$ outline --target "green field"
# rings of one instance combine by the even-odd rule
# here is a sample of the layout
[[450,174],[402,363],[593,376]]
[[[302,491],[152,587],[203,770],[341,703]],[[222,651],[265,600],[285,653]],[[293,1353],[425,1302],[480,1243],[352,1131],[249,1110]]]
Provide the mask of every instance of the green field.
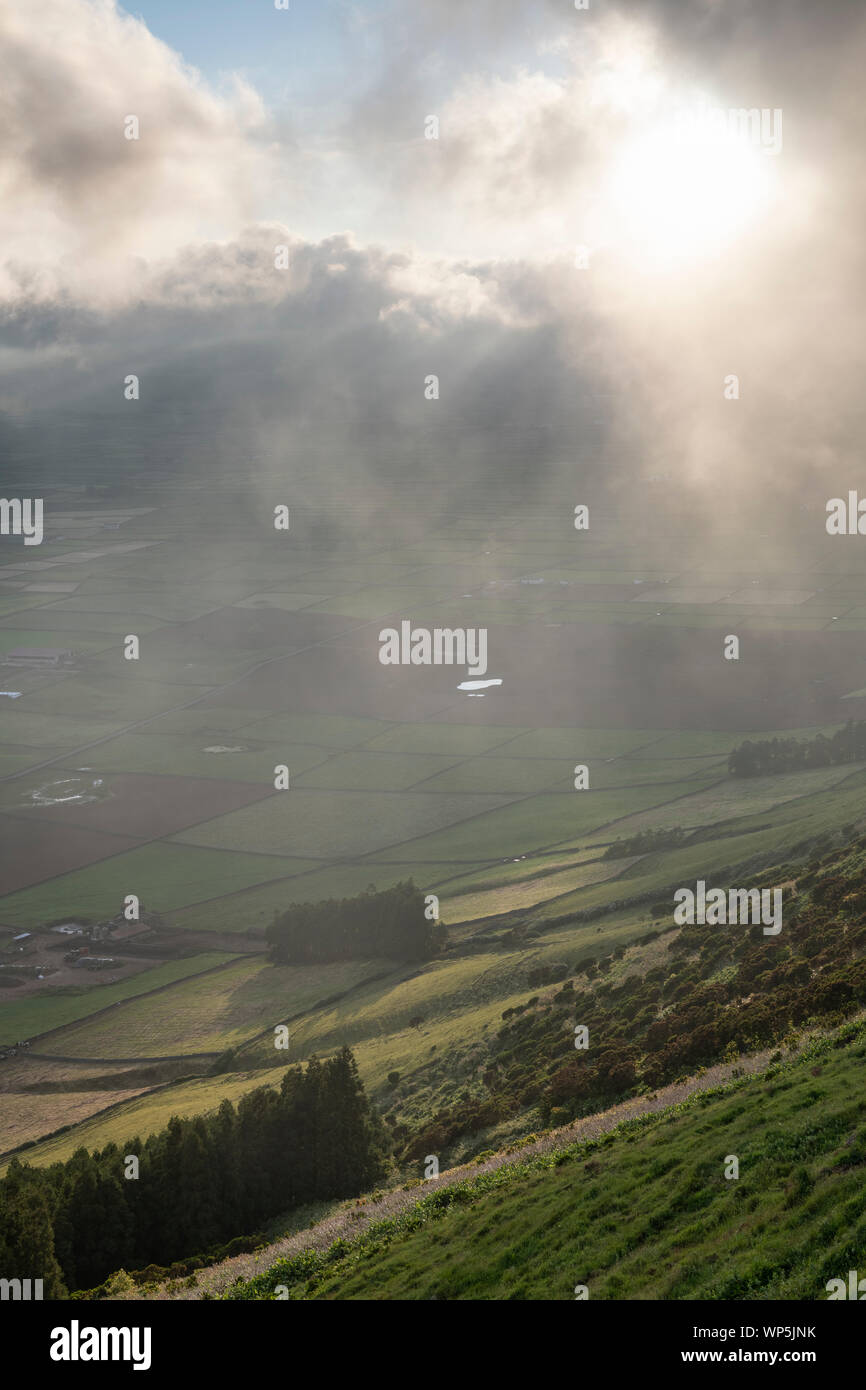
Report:
[[[416,1078],[407,1112],[419,1118],[452,1095],[456,1078],[472,1078],[477,1048],[497,1029],[502,1011],[536,993],[527,982],[527,971],[549,961],[579,961],[591,954],[631,943],[646,926],[640,917],[627,914],[605,923],[602,935],[594,928],[554,932],[529,947],[508,953],[485,953],[409,967],[390,962],[355,962],[318,967],[272,967],[262,960],[239,959],[230,967],[129,1003],[89,1022],[85,1016],[40,1047],[59,1056],[161,1056],[183,1051],[214,1051],[242,1044],[272,1023],[306,1010],[290,1027],[290,1050],[277,1054],[269,1035],[241,1047],[231,1073],[173,1085],[119,1106],[104,1117],[86,1120],[69,1132],[28,1149],[28,1162],[39,1164],[69,1156],[79,1144],[95,1144],[160,1130],[172,1114],[193,1114],[217,1108],[224,1096],[234,1097],[280,1076],[285,1065],[317,1053],[323,1055],[350,1040],[365,1084],[377,1098],[387,1092],[386,1076],[394,1067]],[[316,1002],[349,989],[346,999],[316,1008]],[[421,1027],[408,1026],[416,1015],[424,1016]],[[363,982],[385,971],[386,978]]]
[[[389,847],[389,858],[446,859],[464,857],[471,863],[467,850],[473,850],[475,859],[518,854],[571,842],[575,836],[586,836],[620,821],[637,807],[664,804],[693,792],[695,783],[680,783],[604,791],[575,791],[534,795],[489,813],[473,822],[470,841],[464,829],[458,826],[411,840],[410,844]],[[604,838],[614,838],[618,830]]]
[[[156,995],[135,999],[106,1015],[74,1024],[33,1049],[37,1055],[41,1049],[59,1056],[109,1057],[168,1056],[181,1053],[220,1052],[248,1040],[252,1035],[316,1004],[320,1000],[345,991],[388,966],[383,962],[350,962],[328,966],[297,968],[273,966],[257,957],[236,959],[228,968],[204,977],[183,980]],[[269,1057],[275,1065],[282,1059],[269,1038]],[[210,962],[230,961],[232,957],[222,956]]]
[[[42,1141],[25,1152],[26,1161],[35,1167],[69,1159],[78,1147],[99,1148],[111,1142],[121,1144],[135,1136],[143,1138],[166,1127],[172,1116],[192,1116],[216,1109],[224,1098],[234,1101],[267,1081],[260,1072],[193,1079],[132,1100],[81,1122],[70,1131]],[[10,1159],[0,1160],[0,1175],[7,1170]]]
[[472,757],[503,745],[509,745],[527,730],[501,726],[488,728],[455,724],[415,723],[395,725],[386,732],[370,738],[367,746],[372,751],[419,754],[435,754],[451,757]]
[[449,923],[455,924],[522,910],[576,891],[594,883],[616,877],[626,871],[635,861],[632,857],[620,860],[599,860],[547,875],[540,875],[532,879],[446,899],[446,906],[443,910]]
[[380,890],[411,877],[420,885],[435,891],[439,876],[449,880],[463,866],[447,864],[396,865],[364,860],[356,865],[345,867],[338,864],[329,868],[305,868],[292,876],[210,900],[170,913],[173,925],[194,930],[232,931],[266,927],[274,914],[294,903],[353,896],[372,884]]
[[845,765],[799,773],[786,773],[773,776],[716,780],[709,788],[683,798],[664,808],[625,817],[617,828],[617,834],[626,837],[648,827],[658,828],[680,825],[685,828],[709,825],[745,815],[765,812],[786,802],[817,795],[838,783],[844,783],[858,770],[857,765]]
[[[350,748],[373,739],[395,727],[386,721],[348,717],[311,714],[284,714],[261,717],[243,726],[243,732],[254,738],[312,744],[332,748]],[[222,715],[222,709],[215,709],[210,712],[215,720]],[[439,751],[420,748],[407,751]]]
[[[301,768],[294,784],[304,788],[336,789],[342,791],[360,790],[397,791],[409,789],[422,782],[425,790],[464,790],[464,787],[442,787],[436,774],[453,765],[456,757],[447,755],[387,753],[379,751],[360,750],[332,756],[306,772]],[[467,789],[475,792],[507,791],[511,788],[480,785]],[[295,765],[288,754],[284,760],[294,772]]]
[[37,762],[57,751],[105,737],[109,737],[114,729],[119,727],[119,720],[78,718],[60,714],[46,714],[34,713],[29,709],[30,697],[25,701],[10,702],[4,723],[4,743],[29,749],[29,763]]
[[[96,920],[117,912],[127,893],[134,891],[144,905],[165,913],[270,880],[287,877],[315,866],[308,861],[275,855],[231,854],[172,843],[155,842],[8,896],[0,902],[0,913],[5,923],[26,928],[76,915]],[[239,913],[230,930],[246,930],[248,924]]]
[[[166,963],[142,972],[114,985],[104,984],[77,993],[59,994],[54,997],[49,992],[19,1000],[4,1000],[0,1017],[3,1038],[9,1043],[22,1039],[34,1039],[49,1030],[60,1029],[111,1005],[120,1004],[190,976],[202,973],[232,960],[232,955],[222,952],[209,952]],[[50,1053],[68,1051],[69,1055],[83,1055],[59,1045],[59,1035],[53,1034],[41,1043],[41,1050]],[[154,1006],[152,1000],[146,1000],[140,1005],[145,1013]],[[115,1024],[121,1047],[120,1053],[103,1055],[124,1055],[120,1027]],[[121,1017],[121,1011],[114,1009],[111,1017]]]
[[[112,771],[222,778],[273,785],[275,764],[287,764],[292,774],[299,774],[327,760],[328,750],[266,742],[255,744],[235,732],[223,731],[216,735],[201,733],[197,735],[162,733],[157,737],[145,730],[112,739],[88,753],[88,761],[101,772]],[[208,748],[239,747],[241,751],[224,753],[208,752]]]
[[[320,790],[291,789],[174,837],[174,842],[223,850],[256,850],[264,854],[317,855],[326,845],[331,856],[353,857],[373,852],[432,832],[443,826],[465,821],[503,804],[507,798],[490,796],[453,796],[406,792],[335,792]],[[451,857],[447,851],[436,856],[442,859]],[[403,850],[413,858],[415,851]]]
[[[76,629],[74,633],[67,629],[59,630],[55,628],[43,629],[27,629],[4,626],[0,631],[0,657],[16,647],[68,647],[75,652],[89,653],[103,651],[111,646],[115,639],[109,635],[102,635],[98,632],[90,631],[83,634]],[[118,638],[118,650],[120,650],[120,643]]]
[[[29,694],[21,714],[41,714],[66,717],[74,715],[111,720],[115,727],[155,714],[194,697],[195,692],[185,685],[153,679],[146,675],[133,677],[123,672],[124,662],[118,645],[117,660],[110,669],[99,673],[73,675]],[[43,632],[32,645],[53,645]],[[63,645],[72,645],[68,640]]]

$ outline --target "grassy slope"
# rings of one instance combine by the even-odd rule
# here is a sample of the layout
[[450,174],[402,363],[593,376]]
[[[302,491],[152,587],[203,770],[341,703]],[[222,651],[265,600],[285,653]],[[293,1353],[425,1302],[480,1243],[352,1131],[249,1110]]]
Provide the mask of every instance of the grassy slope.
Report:
[[[287,1284],[291,1297],[337,1299],[571,1300],[577,1284],[587,1285],[590,1299],[816,1299],[826,1297],[825,1282],[863,1264],[866,1253],[866,1103],[862,1091],[866,1030],[862,1021],[808,1047],[799,1057],[766,1072],[695,1097],[666,1112],[627,1123],[600,1139],[575,1144],[434,1193],[403,1216],[380,1224],[357,1241],[312,1260],[280,1261],[235,1295],[269,1298],[276,1283]],[[727,1156],[739,1157],[740,1179],[724,1178]]]
[[[44,1051],[56,1056],[117,1057],[158,1056],[224,1050],[248,1040],[253,1034],[356,985],[359,981],[388,967],[385,961],[352,961],[309,967],[274,967],[261,957],[239,958],[232,966],[213,975],[193,977],[157,994],[130,1000],[125,1006],[93,1019],[86,1019],[34,1044],[34,1054]],[[264,1045],[268,1059],[273,1060],[273,1040],[269,1037]]]

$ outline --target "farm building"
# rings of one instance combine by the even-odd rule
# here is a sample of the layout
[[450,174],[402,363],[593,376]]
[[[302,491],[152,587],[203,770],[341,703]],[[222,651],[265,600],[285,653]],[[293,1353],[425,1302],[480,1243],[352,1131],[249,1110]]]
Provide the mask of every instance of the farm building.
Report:
[[101,921],[90,930],[89,934],[93,940],[104,940],[110,936],[113,941],[119,942],[134,939],[143,939],[166,926],[161,914],[141,906],[139,920],[128,921],[123,913],[116,914],[113,918]]
[[12,938],[11,949],[15,951],[22,952],[26,954],[33,953],[36,949],[36,941],[32,933],[25,932],[17,935]]
[[7,654],[5,659],[7,663],[15,665],[27,665],[40,667],[53,668],[70,664],[73,659],[73,652],[69,649],[33,647],[18,647],[10,650]]

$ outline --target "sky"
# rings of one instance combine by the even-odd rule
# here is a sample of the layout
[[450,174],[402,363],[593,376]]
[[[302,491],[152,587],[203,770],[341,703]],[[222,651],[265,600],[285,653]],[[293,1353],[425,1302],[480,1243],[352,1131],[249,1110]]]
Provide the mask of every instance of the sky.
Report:
[[217,85],[224,74],[239,71],[274,105],[298,102],[325,110],[329,102],[339,102],[350,87],[361,88],[367,76],[367,64],[353,60],[366,52],[369,62],[376,61],[388,6],[382,3],[350,5],[339,0],[292,0],[288,10],[277,10],[269,0],[191,0],[190,4],[169,0],[142,0],[129,8],[129,13],[142,19],[153,33],[178,52],[210,81]]
[[[108,0],[0,0],[0,41],[6,74],[0,104],[0,421],[9,438],[53,410],[114,409],[118,362],[147,375],[153,404],[171,400],[190,425],[165,452],[182,472],[190,447],[227,456],[239,436],[264,469],[290,437],[314,442],[372,484],[384,485],[417,425],[419,382],[437,371],[450,430],[413,466],[455,477],[463,490],[489,488],[499,458],[513,483],[543,497],[548,469],[570,462],[587,485],[635,499],[649,476],[665,471],[706,506],[723,483],[731,505],[764,506],[774,490],[793,509],[844,493],[860,463],[863,59],[866,10],[845,0],[823,7],[801,0],[650,0],[577,9],[563,0],[293,2],[287,13],[262,0],[144,0],[132,11]],[[582,446],[584,423],[605,400],[604,450]],[[737,126],[738,109],[765,112],[764,124]],[[137,118],[138,139],[125,138],[127,117]],[[724,383],[737,378],[735,404]]]

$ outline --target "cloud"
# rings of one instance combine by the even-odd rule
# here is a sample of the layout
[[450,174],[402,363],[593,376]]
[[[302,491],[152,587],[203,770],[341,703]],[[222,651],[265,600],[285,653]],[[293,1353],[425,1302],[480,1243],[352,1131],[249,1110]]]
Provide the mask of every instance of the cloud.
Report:
[[[0,296],[7,300],[21,293],[40,299],[61,291],[103,300],[126,290],[137,272],[136,258],[155,258],[195,237],[231,232],[250,216],[257,202],[268,159],[267,122],[259,97],[238,78],[227,94],[217,95],[139,20],[123,13],[112,0],[6,0],[0,10],[0,45],[4,53],[4,79],[0,93],[0,239],[4,248]],[[125,138],[125,120],[132,115],[139,121],[139,139]]]
[[[860,304],[864,280],[859,181],[863,16],[845,4],[825,23],[819,6],[652,2],[641,9],[573,11],[566,6],[398,6],[381,23],[384,60],[340,127],[299,143],[241,82],[218,95],[163,44],[107,0],[6,0],[0,30],[14,76],[1,95],[2,231],[11,251],[0,282],[3,409],[21,416],[47,400],[92,421],[87,447],[155,469],[230,470],[241,459],[263,495],[287,450],[321,462],[322,476],[355,482],[373,511],[403,482],[395,516],[408,525],[413,487],[456,509],[470,496],[570,507],[575,489],[598,500],[613,492],[626,507],[655,505],[646,478],[669,472],[678,502],[689,496],[709,517],[723,481],[726,507],[759,511],[774,492],[788,511],[846,492],[859,450]],[[785,142],[778,160],[763,159],[772,192],[721,246],[659,264],[642,254],[642,235],[673,192],[673,231],[717,192],[699,165],[642,170],[642,137],[677,106],[700,95],[724,105],[783,107]],[[311,240],[276,209],[269,188],[318,164],[328,169],[302,191],[334,233]],[[609,187],[624,150],[638,176],[621,212]],[[133,427],[119,388],[126,371],[142,375],[142,407]],[[424,402],[423,379],[440,376],[440,401]],[[740,376],[741,400],[723,400],[727,374]],[[123,139],[123,117],[137,114],[141,140]],[[290,246],[289,270],[274,269],[275,245]],[[424,140],[424,118],[439,115],[440,139]],[[575,268],[574,247],[590,245],[590,269]],[[360,208],[363,235],[346,234]]]

